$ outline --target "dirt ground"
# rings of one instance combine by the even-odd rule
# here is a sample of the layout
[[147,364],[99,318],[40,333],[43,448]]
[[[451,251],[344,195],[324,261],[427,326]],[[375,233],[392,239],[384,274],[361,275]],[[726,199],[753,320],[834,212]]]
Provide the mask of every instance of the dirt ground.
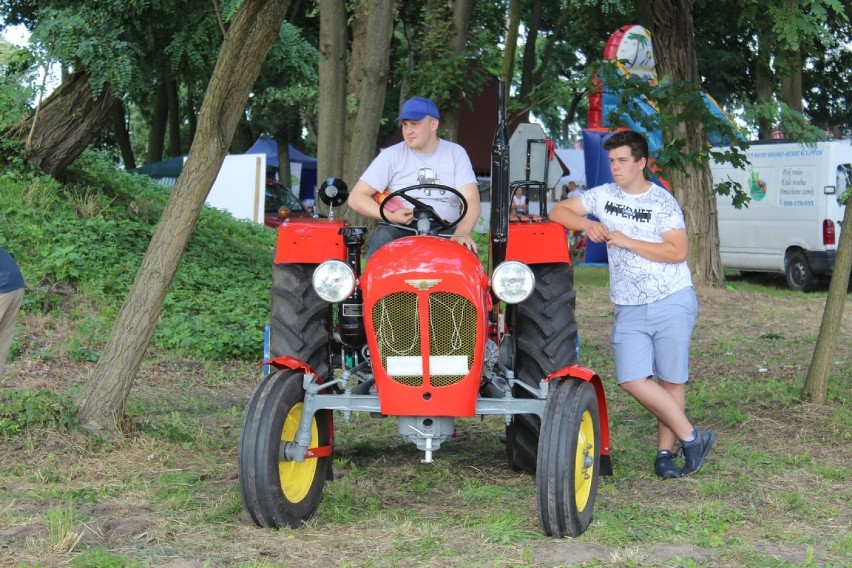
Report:
[[[388,527],[365,527],[356,522],[331,528],[315,522],[297,535],[255,530],[233,506],[236,480],[236,444],[240,414],[260,376],[258,366],[226,362],[215,369],[191,360],[165,360],[152,353],[137,377],[129,406],[140,413],[136,422],[160,418],[177,422],[191,416],[198,436],[190,441],[169,443],[135,432],[101,450],[81,435],[39,432],[0,442],[0,532],[0,566],[70,566],[83,547],[101,546],[111,553],[139,559],[141,565],[189,568],[215,566],[395,565],[382,557],[384,540],[405,540],[404,533],[386,533]],[[693,338],[692,380],[697,383],[725,378],[743,381],[767,379],[800,385],[822,318],[825,295],[778,296],[738,291],[736,281],[728,289],[699,289],[700,319]],[[700,565],[747,565],[718,558],[719,551],[692,545],[606,546],[591,537],[578,540],[538,541],[526,547],[477,542],[486,558],[500,559],[480,565],[565,565],[589,561],[613,565],[680,565],[684,557]],[[764,447],[846,468],[852,461],[848,440],[840,445],[831,436],[849,434],[849,424],[832,431],[813,432],[831,423],[830,407],[802,404],[796,416],[768,401],[738,427],[744,432],[757,425]],[[35,355],[62,344],[71,332],[69,323],[28,316],[25,321],[24,354],[8,364],[2,387],[9,389],[73,391],[85,382],[93,363],[71,361],[54,348],[50,358]],[[603,290],[578,290],[577,312],[583,343],[598,351],[601,376],[612,376],[607,351],[612,309]],[[209,502],[212,521],[191,507],[158,495],[158,502],[171,503],[165,512],[151,504],[160,479],[193,473],[202,486],[200,498]],[[796,566],[809,561],[808,545],[773,540],[758,526],[750,533],[745,526],[742,537],[778,560]],[[619,499],[658,500],[661,504],[691,490],[642,478],[618,481]],[[847,382],[852,374],[852,305],[847,303],[833,368]],[[81,521],[58,541],[45,517],[47,510],[72,501]],[[519,483],[517,476],[505,470],[498,450],[492,461],[470,469],[471,475],[502,479],[507,484]],[[462,549],[473,546],[461,538],[450,547],[459,550],[457,557],[421,554],[413,566],[465,565]],[[848,502],[832,522],[837,531],[849,531],[852,521]],[[786,474],[776,471],[774,479],[760,482],[807,488],[813,479],[779,479]],[[184,418],[169,413],[165,400],[182,401]],[[455,508],[453,494],[430,506]],[[840,480],[837,495],[850,495],[849,480]],[[815,561],[834,562],[837,556],[817,551]],[[358,445],[351,445],[346,455],[357,463]],[[221,534],[209,534],[220,514]],[[826,529],[802,526],[802,535]],[[597,511],[612,498],[603,493]],[[821,438],[832,442],[821,447],[813,442]],[[193,451],[193,443],[205,446],[203,452]],[[848,404],[848,400],[833,400],[831,404]],[[525,513],[535,515],[533,502]],[[376,463],[371,455],[363,463]],[[332,531],[333,541],[322,535]],[[299,543],[295,550],[286,543]]]

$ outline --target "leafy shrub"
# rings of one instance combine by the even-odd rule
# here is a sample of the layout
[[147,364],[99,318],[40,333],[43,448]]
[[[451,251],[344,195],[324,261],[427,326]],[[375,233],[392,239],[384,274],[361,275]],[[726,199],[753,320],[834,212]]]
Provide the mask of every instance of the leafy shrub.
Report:
[[75,420],[76,408],[74,403],[66,396],[61,395],[45,390],[35,393],[23,391],[4,390],[0,391],[0,436],[10,438],[31,428],[43,429],[48,428],[53,428],[66,433],[76,424]]
[[[95,359],[130,288],[168,198],[168,190],[145,177],[121,171],[96,152],[85,152],[69,169],[64,185],[47,176],[15,174],[16,166],[0,165],[0,243],[18,261],[28,285],[22,310],[47,313],[58,309],[66,313],[85,310],[85,326],[79,317],[74,346],[67,346],[75,357],[90,360]],[[168,294],[152,342],[153,346],[205,358],[259,360],[262,356],[263,330],[268,314],[274,232],[265,227],[234,219],[227,213],[204,207]]]

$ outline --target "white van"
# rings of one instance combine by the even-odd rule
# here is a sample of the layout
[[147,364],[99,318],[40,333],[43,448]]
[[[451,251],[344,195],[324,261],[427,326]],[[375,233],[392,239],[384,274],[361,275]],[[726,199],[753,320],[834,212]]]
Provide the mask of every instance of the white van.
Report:
[[722,267],[727,269],[784,273],[790,289],[806,291],[814,290],[821,275],[830,275],[834,269],[836,251],[844,209],[839,203],[840,196],[852,183],[852,140],[839,140],[808,145],[792,142],[752,143],[746,153],[750,163],[745,170],[734,168],[729,163],[711,165],[714,184],[729,180],[736,181],[751,198],[748,207],[734,208],[731,196],[717,196]]

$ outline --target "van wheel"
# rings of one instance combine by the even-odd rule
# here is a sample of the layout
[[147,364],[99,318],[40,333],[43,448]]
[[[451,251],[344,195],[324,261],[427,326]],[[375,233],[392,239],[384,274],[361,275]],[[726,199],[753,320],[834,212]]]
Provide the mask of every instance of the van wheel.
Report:
[[817,286],[818,280],[816,276],[812,271],[805,255],[803,251],[797,250],[790,253],[787,260],[785,272],[787,283],[790,289],[805,292],[813,291]]

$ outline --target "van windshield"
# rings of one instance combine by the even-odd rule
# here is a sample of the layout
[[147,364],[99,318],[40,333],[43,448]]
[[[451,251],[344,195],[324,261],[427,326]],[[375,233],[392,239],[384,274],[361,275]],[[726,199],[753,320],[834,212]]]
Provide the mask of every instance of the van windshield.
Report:
[[839,202],[842,197],[849,187],[852,186],[852,164],[842,164],[837,167],[836,186],[837,188],[836,195]]

